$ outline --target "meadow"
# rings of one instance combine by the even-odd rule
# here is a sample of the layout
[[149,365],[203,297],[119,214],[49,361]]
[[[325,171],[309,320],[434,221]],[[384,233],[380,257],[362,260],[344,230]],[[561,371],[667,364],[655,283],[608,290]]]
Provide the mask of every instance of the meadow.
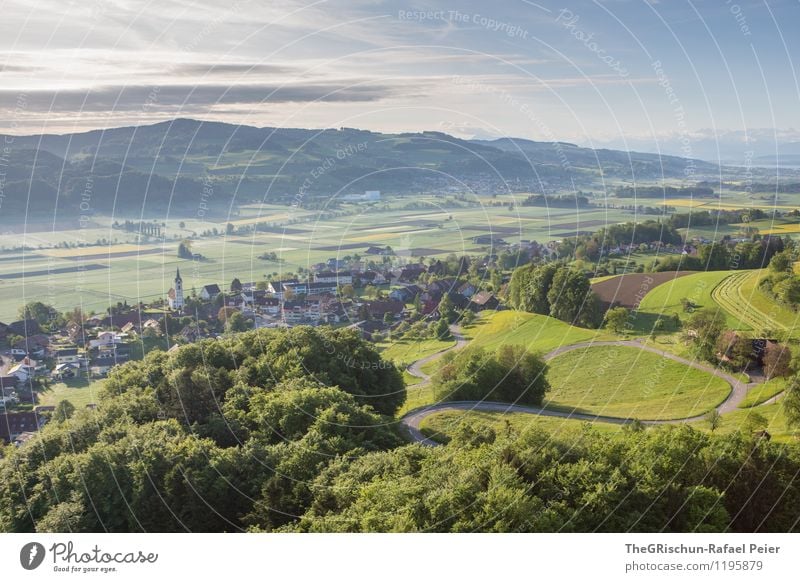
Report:
[[552,388],[546,397],[545,406],[600,415],[645,420],[666,420],[686,418],[702,414],[723,402],[730,392],[730,386],[723,380],[701,370],[695,369],[656,354],[630,347],[612,346],[599,346],[573,350],[550,360],[547,376]]

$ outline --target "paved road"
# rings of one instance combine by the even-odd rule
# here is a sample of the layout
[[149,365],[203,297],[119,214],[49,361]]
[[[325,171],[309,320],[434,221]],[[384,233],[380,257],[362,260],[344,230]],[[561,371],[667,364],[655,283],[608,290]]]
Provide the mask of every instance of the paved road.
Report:
[[415,386],[420,386],[428,384],[431,380],[430,375],[426,374],[422,369],[423,366],[432,361],[439,359],[446,353],[453,350],[462,348],[467,345],[468,341],[463,336],[459,327],[455,325],[450,325],[449,328],[451,333],[456,340],[455,345],[451,347],[416,361],[409,366],[406,370],[412,375],[422,380]]
[[[420,424],[424,418],[432,414],[448,410],[460,410],[494,412],[515,412],[570,419],[621,424],[631,423],[633,419],[551,410],[542,408],[487,401],[469,401],[465,402],[445,402],[409,412],[400,420],[414,442],[430,446],[440,444],[428,438],[420,431]],[[574,350],[588,347],[615,346],[638,348],[703,371],[725,380],[732,387],[729,395],[716,409],[720,414],[734,411],[746,396],[749,390],[764,381],[760,376],[756,382],[746,383],[727,373],[711,366],[683,358],[674,354],[643,344],[641,340],[619,340],[617,341],[606,341],[584,342],[560,347],[544,355],[545,361]],[[409,367],[409,372],[429,382],[430,378],[417,367],[439,357],[448,351],[467,344],[459,333],[456,346],[420,360]],[[657,421],[642,421],[648,425],[675,424],[702,420],[705,414],[680,419]],[[777,396],[767,402],[776,400]]]

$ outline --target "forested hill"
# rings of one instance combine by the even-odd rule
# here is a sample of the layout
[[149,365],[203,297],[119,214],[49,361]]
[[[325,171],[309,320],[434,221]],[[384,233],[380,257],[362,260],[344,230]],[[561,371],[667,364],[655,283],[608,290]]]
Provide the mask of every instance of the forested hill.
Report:
[[[262,201],[314,205],[314,198],[373,190],[402,195],[447,188],[459,184],[499,193],[511,189],[546,193],[575,187],[590,188],[602,177],[635,180],[684,179],[688,160],[668,156],[582,148],[568,144],[524,140],[466,141],[438,132],[386,134],[347,128],[320,130],[253,127],[184,119],[169,122],[64,135],[0,136],[10,150],[4,161],[5,176],[3,215],[23,214],[26,208],[78,209],[83,198],[94,212],[130,210],[161,213],[169,207],[174,214],[196,209],[200,197],[222,206],[235,202]],[[690,162],[698,175],[714,175],[718,168],[702,161]]]

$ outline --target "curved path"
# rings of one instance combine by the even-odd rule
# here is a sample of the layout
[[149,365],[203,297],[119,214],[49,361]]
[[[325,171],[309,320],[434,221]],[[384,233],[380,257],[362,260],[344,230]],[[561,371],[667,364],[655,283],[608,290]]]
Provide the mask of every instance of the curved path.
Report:
[[[543,408],[488,401],[465,401],[463,402],[443,402],[412,411],[405,415],[401,421],[413,441],[432,446],[440,444],[424,436],[420,429],[420,424],[424,418],[432,414],[448,410],[459,410],[493,412],[516,412],[569,419],[620,424],[627,424],[634,419],[554,410]],[[715,408],[721,414],[736,410],[747,394],[749,390],[762,382],[745,383],[733,376],[716,368],[643,344],[641,339],[630,340],[582,342],[556,348],[542,358],[547,361],[565,353],[578,349],[605,346],[619,346],[636,348],[653,353],[696,369],[706,372],[724,380],[732,387],[727,398]],[[455,346],[414,363],[409,370],[413,375],[424,378],[423,384],[429,382],[431,378],[416,367],[416,374],[410,370],[418,364],[422,365],[441,356],[446,352],[466,344],[463,336],[454,334],[459,340]],[[705,414],[672,420],[658,420],[642,421],[644,425],[653,425],[683,423],[702,420]]]
[[422,380],[414,386],[418,387],[423,386],[429,383],[431,379],[430,375],[426,374],[422,369],[423,366],[432,361],[439,359],[446,353],[453,350],[462,348],[466,346],[468,341],[461,332],[459,327],[455,325],[450,325],[449,328],[451,333],[456,340],[455,345],[431,355],[415,361],[407,368],[408,373]]

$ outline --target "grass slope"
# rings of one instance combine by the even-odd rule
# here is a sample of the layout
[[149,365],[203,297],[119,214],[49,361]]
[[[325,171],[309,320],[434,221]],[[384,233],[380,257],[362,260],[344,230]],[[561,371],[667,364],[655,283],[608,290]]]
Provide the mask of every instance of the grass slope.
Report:
[[548,316],[511,310],[496,312],[484,312],[474,325],[464,334],[472,340],[471,344],[493,350],[504,344],[516,344],[525,346],[530,351],[546,353],[558,347],[593,340],[617,339],[617,337],[603,330],[593,330],[575,327]]
[[723,402],[730,392],[730,387],[725,381],[705,372],[636,348],[608,346],[573,350],[550,361],[548,376],[552,389],[548,395],[547,406],[562,408],[601,415],[634,418],[642,420],[663,420],[684,418],[702,414]]
[[782,392],[786,389],[788,382],[787,378],[774,378],[750,390],[745,398],[738,406],[743,409],[757,406]]
[[683,311],[681,299],[685,298],[691,301],[698,308],[715,307],[721,309],[726,318],[728,329],[749,330],[749,326],[735,315],[720,307],[713,299],[712,292],[718,284],[738,271],[710,271],[684,276],[658,286],[647,293],[641,302],[635,325],[637,330],[643,332],[648,332],[652,327],[653,320],[658,317],[669,316],[676,313],[683,322],[692,315]]
[[455,340],[442,341],[437,339],[426,339],[421,341],[405,340],[401,340],[379,344],[381,350],[381,354],[384,359],[392,361],[398,366],[405,366],[410,364],[419,359],[424,358],[442,351],[455,345]]

